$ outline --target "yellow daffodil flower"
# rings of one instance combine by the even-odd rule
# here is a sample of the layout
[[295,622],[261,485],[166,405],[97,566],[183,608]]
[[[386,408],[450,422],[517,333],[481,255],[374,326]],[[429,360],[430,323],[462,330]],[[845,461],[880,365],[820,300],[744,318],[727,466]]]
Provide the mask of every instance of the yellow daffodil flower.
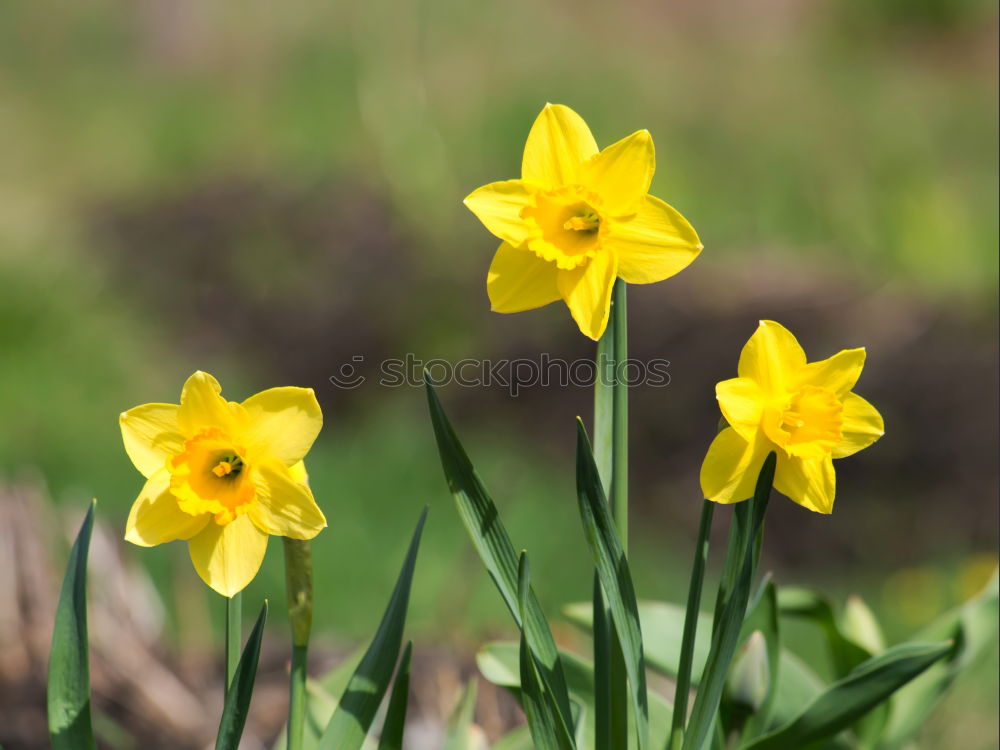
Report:
[[187,540],[193,565],[206,584],[228,598],[242,590],[256,576],[264,557],[269,534],[311,540],[327,523],[307,484],[303,460],[322,427],[322,414],[312,389],[291,387],[272,388],[239,403],[224,400],[219,383],[210,374],[195,372],[182,387],[180,404],[144,404],[119,415],[126,454],[147,480],[131,510],[124,539],[140,546],[152,546],[178,539]]
[[757,477],[767,453],[774,451],[777,456],[774,488],[810,510],[825,514],[832,513],[835,491],[834,459],[844,458],[872,444],[885,433],[882,417],[872,405],[851,391],[861,374],[865,359],[864,348],[845,350],[825,360],[809,363],[797,340],[786,328],[772,321],[763,321],[741,352],[737,378],[720,382],[715,389],[720,408],[729,425],[716,436],[708,451],[701,470],[701,486],[706,498],[719,503],[739,502],[752,496]]
[[688,266],[703,248],[697,235],[687,220],[665,202],[648,194],[655,166],[653,143],[649,132],[643,129],[600,151],[585,121],[567,106],[547,104],[529,132],[523,157],[521,179],[491,183],[469,194],[464,203],[501,242],[486,279],[492,310],[507,314],[540,307],[563,299],[582,333],[596,341],[607,326],[613,283],[618,276],[628,283],[643,284],[664,280]]

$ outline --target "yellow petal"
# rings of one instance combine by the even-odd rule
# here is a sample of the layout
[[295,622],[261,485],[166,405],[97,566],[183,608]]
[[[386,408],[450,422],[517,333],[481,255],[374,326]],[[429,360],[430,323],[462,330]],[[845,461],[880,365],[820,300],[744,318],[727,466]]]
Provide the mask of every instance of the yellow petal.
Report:
[[770,446],[769,442],[758,436],[754,441],[749,441],[740,436],[733,428],[724,428],[715,438],[710,446],[702,465],[700,475],[700,481],[704,498],[714,502],[728,504],[752,498],[759,473]]
[[644,196],[648,193],[655,168],[655,156],[652,138],[648,131],[641,130],[602,150],[584,163],[581,176],[582,184],[601,196],[603,210],[612,215],[622,215],[635,213]]
[[884,422],[878,411],[866,400],[854,393],[849,393],[842,400],[843,409],[842,440],[832,451],[833,458],[842,458],[853,454],[869,446],[881,437],[884,433]]
[[580,183],[580,175],[583,162],[598,152],[595,140],[584,120],[574,110],[562,105],[547,104],[532,126],[526,142],[522,163],[522,178],[549,189]]
[[499,313],[513,313],[540,307],[561,299],[556,281],[558,268],[555,263],[544,261],[524,246],[518,247],[503,242],[495,255],[490,267],[487,280],[487,288],[492,310]]
[[760,426],[763,412],[764,395],[757,383],[747,378],[735,378],[717,383],[716,394],[722,412],[727,421],[740,436],[747,440],[753,440]]
[[774,483],[775,489],[809,510],[825,514],[831,513],[833,508],[836,482],[834,469],[831,457],[815,458],[804,458],[786,455],[779,450]]
[[323,415],[312,388],[279,387],[263,391],[249,398],[242,404],[247,416],[246,428],[242,434],[247,449],[250,453],[276,458],[286,465],[292,465],[302,460],[313,444],[323,425]]
[[240,514],[231,522],[223,526],[213,522],[207,524],[202,532],[189,540],[189,552],[194,567],[204,582],[221,595],[231,597],[246,587],[258,572],[265,555],[268,536],[257,528],[247,515]]
[[806,364],[806,356],[794,336],[777,322],[760,320],[758,328],[744,347],[741,354],[738,367],[738,376],[755,380],[766,393],[783,392],[796,372]]
[[619,274],[626,282],[637,284],[655,283],[674,275],[688,266],[702,250],[702,245],[695,231],[683,216],[670,206],[656,197],[647,195],[639,206],[638,211],[634,216],[625,220],[612,220],[605,244],[616,251],[619,257]]
[[797,375],[796,382],[800,385],[810,385],[828,389],[836,393],[839,397],[843,397],[853,388],[860,376],[865,362],[866,353],[864,347],[848,350],[844,350],[827,359],[807,364]]
[[307,485],[297,482],[285,466],[276,462],[265,462],[258,466],[255,474],[256,498],[248,512],[249,517],[260,530],[268,534],[299,539],[312,539],[326,526],[326,520]]
[[238,433],[245,421],[242,408],[239,404],[228,402],[220,396],[221,386],[214,377],[199,370],[189,377],[182,388],[181,405],[178,411],[178,422],[183,433],[190,437],[206,427],[218,427],[231,436]]
[[148,479],[131,509],[126,525],[125,539],[138,546],[149,547],[179,539],[189,539],[199,533],[212,518],[211,513],[194,516],[180,510],[177,499],[169,492],[170,473],[165,469],[161,469]]
[[480,220],[489,231],[499,238],[515,245],[520,245],[526,240],[533,226],[521,217],[523,209],[534,205],[533,195],[522,180],[509,180],[491,183],[479,188],[465,198],[464,203]]
[[120,414],[120,426],[126,452],[138,470],[148,478],[164,467],[169,458],[183,451],[184,439],[178,423],[178,406],[171,404],[145,404]]
[[303,484],[308,484],[308,474],[303,461],[300,461],[287,468],[290,475],[294,481]]
[[606,327],[609,315],[612,290],[616,276],[617,265],[614,253],[605,251],[599,253],[586,264],[572,270],[558,270],[557,285],[561,296],[569,308],[573,318],[583,334],[596,341],[600,338]]

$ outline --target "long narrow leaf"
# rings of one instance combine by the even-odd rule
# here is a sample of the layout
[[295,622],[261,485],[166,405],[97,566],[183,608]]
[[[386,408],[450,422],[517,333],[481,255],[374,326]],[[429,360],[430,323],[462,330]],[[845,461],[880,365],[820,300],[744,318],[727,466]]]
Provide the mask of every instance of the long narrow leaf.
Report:
[[543,692],[542,683],[522,630],[520,643],[519,658],[521,697],[522,707],[525,713],[533,744],[536,750],[561,750],[553,715],[547,708]]
[[[561,650],[560,655],[565,668],[567,680],[574,707],[580,707],[579,727],[577,743],[580,748],[593,748],[594,726],[593,714],[595,677],[593,664],[569,652]],[[477,664],[484,677],[492,683],[510,690],[516,697],[520,697],[519,656],[519,643],[512,641],[494,641],[482,646],[476,657]],[[669,731],[672,707],[669,701],[652,689],[649,694],[651,746],[658,748],[665,747]]]
[[595,571],[594,576],[591,610],[591,619],[593,626],[594,684],[594,715],[595,733],[593,746],[595,750],[613,750],[611,720],[611,709],[612,693],[610,669],[611,665],[611,631],[608,614],[601,587],[599,574]]
[[403,741],[409,694],[410,668],[412,649],[412,642],[408,642],[400,662],[394,682],[378,747],[381,750],[401,750]]
[[777,456],[772,451],[765,460],[757,481],[750,511],[750,526],[743,532],[729,538],[745,545],[742,549],[729,547],[726,556],[737,555],[742,559],[739,574],[731,590],[724,592],[720,589],[720,598],[725,594],[726,600],[721,610],[717,610],[718,617],[709,654],[684,737],[683,750],[701,750],[715,722],[728,671],[739,641],[739,635],[746,612],[759,549],[759,539],[772,486]]
[[901,644],[861,664],[847,676],[832,685],[819,696],[793,721],[773,732],[745,746],[745,750],[797,750],[819,741],[833,737],[887,698],[893,693],[951,651],[953,643],[938,644]]
[[528,641],[545,686],[552,694],[559,708],[560,722],[570,728],[573,724],[565,676],[550,628],[535,594],[530,589],[523,615],[518,603],[517,587],[518,565],[517,556],[499,517],[498,511],[476,472],[445,414],[429,377],[425,374],[428,403],[444,472],[461,518],[472,542],[519,628],[528,632]]
[[71,550],[56,612],[48,672],[48,694],[47,698],[49,731],[54,750],[87,750],[96,747],[91,723],[86,592],[87,559],[93,524],[96,501],[92,501]]
[[[518,661],[521,678],[521,702],[535,746],[539,750],[568,750],[573,747],[573,741],[564,727],[560,727],[555,703],[546,693],[535,659],[532,655],[527,632],[521,630],[521,649]],[[528,606],[528,596],[531,584],[531,569],[528,563],[528,557],[523,551],[517,565],[517,594],[522,610]]]
[[577,488],[580,513],[613,624],[612,632],[616,637],[624,659],[625,667],[631,689],[630,696],[634,712],[638,749],[643,750],[648,746],[648,704],[641,630],[635,593],[625,554],[615,529],[583,424],[577,420]]
[[216,750],[237,750],[247,718],[252,697],[257,670],[264,626],[267,615],[268,606],[266,600],[258,617],[242,652],[232,683],[227,691],[216,742]]
[[917,732],[947,689],[964,668],[981,660],[983,656],[996,646],[1000,611],[1000,590],[997,572],[976,597],[947,613],[921,631],[915,638],[922,641],[953,639],[956,647],[948,657],[930,668],[893,695],[888,723],[878,745],[879,750],[895,750],[906,745]]
[[[571,728],[559,720],[559,707],[541,679],[530,641],[531,635],[527,629],[522,632],[519,666],[522,689],[522,702],[534,740],[540,748],[559,750],[572,750],[575,746]],[[518,573],[518,599],[523,618],[526,610],[530,605],[530,567],[526,553],[522,551],[519,558]]]
[[393,592],[378,629],[371,644],[351,678],[345,691],[319,742],[319,750],[358,750],[361,746],[389,685],[401,647],[413,574],[422,531],[427,513],[426,507],[421,514]]

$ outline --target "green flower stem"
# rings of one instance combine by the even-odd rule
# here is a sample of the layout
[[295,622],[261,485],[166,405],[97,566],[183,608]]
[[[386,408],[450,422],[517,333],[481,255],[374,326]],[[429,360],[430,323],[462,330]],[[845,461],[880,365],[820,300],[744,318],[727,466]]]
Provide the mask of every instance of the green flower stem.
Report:
[[615,284],[613,299],[613,316],[609,322],[614,328],[614,343],[615,375],[613,395],[614,415],[613,422],[614,434],[612,452],[612,486],[611,499],[613,515],[623,548],[627,554],[628,548],[628,387],[626,383],[618,381],[618,375],[624,372],[623,363],[628,359],[627,334],[627,312],[626,283],[618,278]]
[[678,750],[682,747],[691,679],[691,671],[704,576],[709,547],[709,539],[715,503],[704,499],[700,522],[687,602],[675,692],[670,745],[671,750]]
[[597,346],[596,362],[598,370],[595,386],[594,450],[595,461],[611,506],[619,537],[626,552],[628,545],[628,385],[618,381],[620,366],[628,357],[626,283],[618,278],[614,287],[608,324]]
[[308,645],[311,631],[313,598],[311,549],[308,541],[287,538],[283,539],[285,561],[286,584],[289,618],[292,634],[292,657],[289,690],[289,705],[287,743],[288,750],[301,750],[303,745],[306,702],[306,668]]
[[238,592],[226,600],[226,642],[225,646],[226,654],[226,691],[228,691],[236,671],[239,662],[241,650],[241,625],[242,603],[242,593]]
[[[614,286],[608,324],[597,346],[593,438],[594,457],[623,548],[628,549],[628,464],[627,453],[628,401],[627,384],[618,381],[619,364],[627,358],[627,318],[625,281],[617,279]],[[596,707],[597,742],[600,749],[628,747],[628,690],[624,660],[605,606],[603,629],[605,636],[595,640],[595,662],[607,665],[606,677],[608,684],[597,686],[598,694],[606,697]],[[595,607],[595,628],[598,614]]]
[[301,646],[293,645],[290,678],[289,706],[288,717],[287,744],[288,750],[299,750],[303,747],[306,704],[306,676],[307,646]]

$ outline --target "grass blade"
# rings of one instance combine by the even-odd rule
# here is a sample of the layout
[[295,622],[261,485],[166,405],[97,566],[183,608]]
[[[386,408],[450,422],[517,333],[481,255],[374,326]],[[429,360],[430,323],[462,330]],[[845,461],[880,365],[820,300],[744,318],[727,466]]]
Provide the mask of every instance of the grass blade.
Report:
[[745,746],[745,750],[796,750],[838,734],[952,650],[953,643],[938,644],[900,644],[861,664],[847,676],[832,685],[822,693],[794,720],[773,732]]
[[648,703],[641,631],[636,598],[625,554],[615,529],[583,424],[577,420],[577,487],[579,508],[587,539],[591,549],[613,626],[612,631],[622,654],[629,684],[632,708],[634,712],[638,749],[643,750],[648,746]]
[[225,701],[216,742],[216,750],[237,750],[247,717],[255,683],[264,626],[267,615],[268,605],[265,601],[241,655],[230,685],[226,693]]
[[401,750],[402,747],[409,696],[410,667],[412,652],[412,642],[408,642],[403,654],[396,674],[378,747],[381,750]]
[[730,570],[729,558],[734,556],[741,561],[738,575],[731,583],[731,589],[725,578],[720,587],[720,600],[724,600],[722,606],[716,608],[716,626],[713,631],[712,642],[684,739],[683,750],[701,750],[715,723],[728,671],[738,644],[743,621],[745,617],[758,555],[764,516],[771,492],[777,456],[772,451],[765,460],[757,481],[754,496],[749,505],[741,514],[734,513],[734,524],[741,523],[742,529],[730,535],[730,546],[727,550],[725,568]]
[[96,747],[91,723],[86,592],[87,559],[93,524],[96,501],[92,501],[71,550],[56,612],[49,663],[47,697],[49,732],[54,750],[88,750]]
[[351,678],[318,744],[319,750],[357,750],[361,747],[390,682],[401,647],[414,569],[422,531],[427,513],[426,507],[421,514],[393,592],[377,631],[372,642]]
[[442,408],[430,378],[425,372],[428,403],[443,468],[462,521],[475,548],[519,628],[528,633],[527,641],[545,687],[553,696],[559,711],[559,721],[567,728],[573,726],[572,716],[564,672],[548,623],[533,591],[529,588],[523,612],[518,600],[518,559],[509,537],[500,520],[497,508],[484,487]]

